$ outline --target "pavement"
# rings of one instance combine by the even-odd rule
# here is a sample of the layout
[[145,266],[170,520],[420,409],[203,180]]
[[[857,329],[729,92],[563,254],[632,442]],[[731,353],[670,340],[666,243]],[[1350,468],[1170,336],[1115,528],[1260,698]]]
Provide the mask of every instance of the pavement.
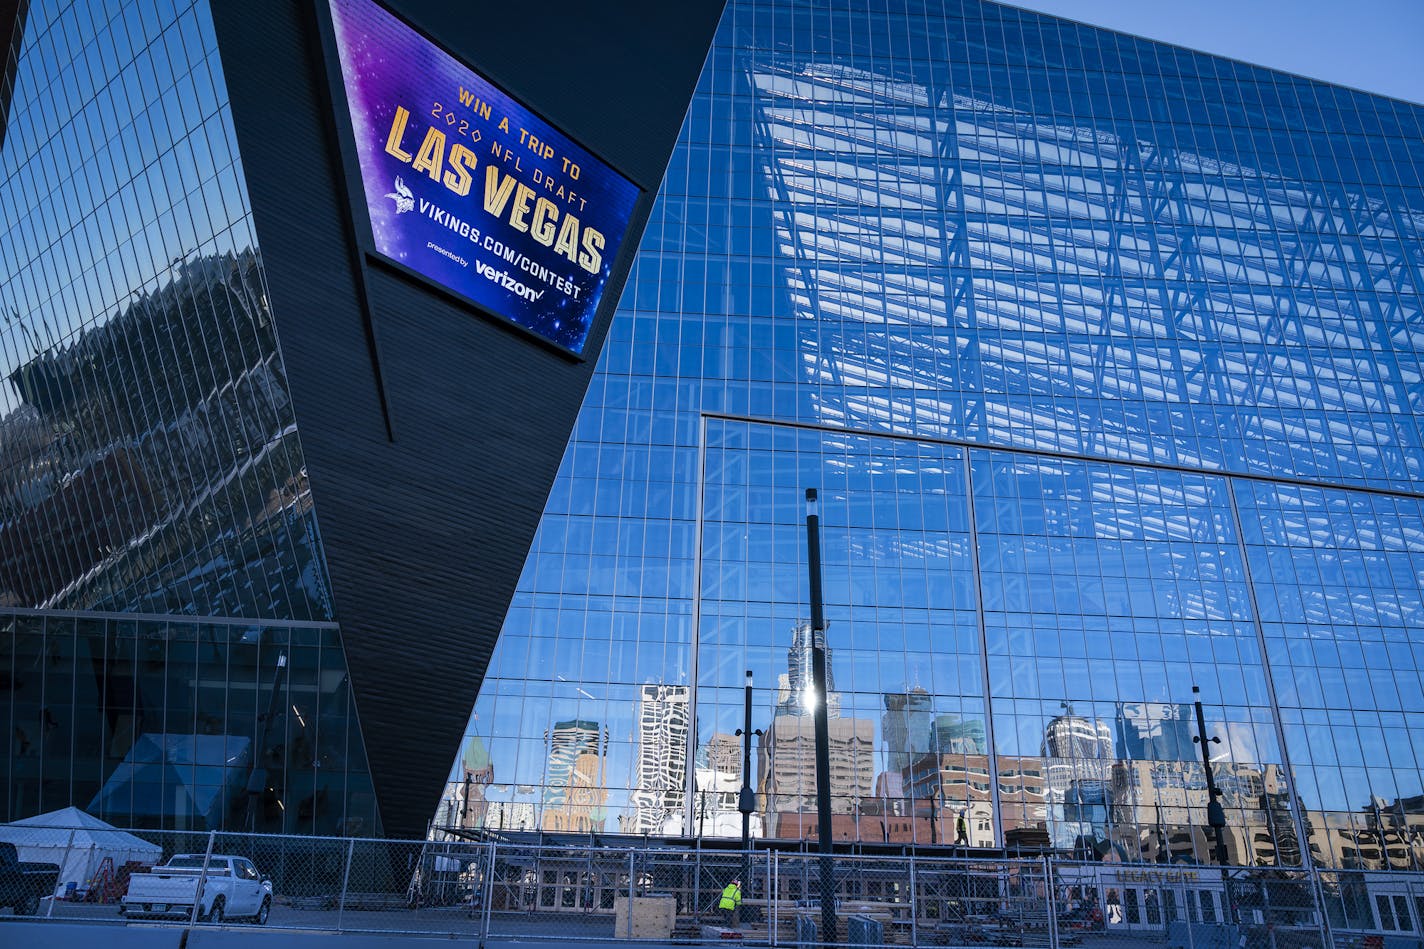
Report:
[[[456,946],[479,947],[480,918],[471,918],[466,907],[426,908],[396,912],[346,912],[340,921],[344,931],[334,933],[338,920],[335,911],[304,910],[282,905],[273,907],[268,927],[241,924],[218,927],[189,927],[180,922],[136,921],[119,916],[116,906],[56,903],[46,919],[0,916],[0,949],[445,949]],[[492,933],[482,946],[488,949],[629,949],[629,941],[614,939],[610,917],[554,914],[554,918],[497,913],[492,921]],[[1163,933],[1085,933],[1081,949],[1130,949],[1163,945]],[[669,943],[638,940],[647,949],[672,949]],[[704,945],[728,945],[727,941],[708,942]]]

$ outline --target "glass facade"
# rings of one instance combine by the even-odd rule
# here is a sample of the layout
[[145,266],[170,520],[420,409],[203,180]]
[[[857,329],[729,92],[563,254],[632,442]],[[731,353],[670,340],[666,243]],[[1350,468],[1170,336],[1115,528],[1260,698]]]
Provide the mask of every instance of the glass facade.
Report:
[[375,806],[328,591],[324,560],[256,241],[209,9],[205,2],[36,2],[28,4],[0,167],[0,560],[0,728],[8,745],[0,757],[5,820],[75,804],[120,825],[357,833],[376,829]]
[[1235,864],[1424,868],[1424,447],[1424,152],[1424,108],[977,0],[881,5],[731,0],[455,765],[445,816],[488,828],[739,837],[743,675],[754,672],[753,834],[795,840],[817,832],[806,686],[807,622],[803,489],[820,489],[828,628],[834,837],[847,840],[1042,846],[1118,859],[1208,862],[1207,793],[1192,704],[1199,686]]

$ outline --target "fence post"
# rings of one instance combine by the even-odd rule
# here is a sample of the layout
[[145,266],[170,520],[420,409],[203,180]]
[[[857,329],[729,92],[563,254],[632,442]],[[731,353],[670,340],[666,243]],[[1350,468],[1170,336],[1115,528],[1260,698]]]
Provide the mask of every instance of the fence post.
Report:
[[1059,949],[1060,945],[1057,923],[1056,898],[1054,879],[1054,868],[1051,856],[1045,855],[1043,859],[1044,881],[1047,909],[1049,942],[1051,949]]
[[915,858],[913,851],[909,854],[909,901],[911,946],[919,946],[918,931],[918,900],[917,877]]
[[[1328,908],[1322,882],[1310,855],[1307,851],[1303,856],[1306,874],[1311,883],[1310,889],[1312,902],[1315,904],[1318,915],[1317,928],[1321,934],[1323,946],[1331,946],[1335,944],[1330,922]],[[1424,901],[1415,904],[1424,906]]]
[[[472,920],[476,919],[477,912],[482,919],[483,913],[483,905],[477,902],[477,898],[480,894],[489,875],[490,865],[486,862],[488,857],[488,847],[480,848],[479,859],[483,868],[478,877],[478,882],[472,882],[467,916]],[[472,870],[476,863],[472,861],[470,866]]]
[[701,899],[701,848],[699,837],[698,846],[695,853],[695,861],[693,886],[694,914],[699,926],[702,922],[703,910]]
[[[48,896],[48,905],[46,915],[47,918],[52,918],[53,910],[56,899],[56,893],[52,890]],[[65,856],[66,862],[72,849],[76,831],[72,829],[66,847]],[[56,884],[62,887],[65,881],[59,879]],[[64,864],[61,863],[61,870]],[[85,880],[86,884],[90,882]]]
[[779,853],[773,849],[769,854],[770,858],[769,871],[771,878],[771,891],[768,896],[771,922],[770,937],[770,945],[774,947],[778,946],[779,922]]
[[766,850],[764,854],[765,865],[763,895],[764,902],[763,913],[763,921],[767,924],[769,944],[775,946],[775,933],[772,924],[772,909],[774,902],[774,893],[772,889],[772,860],[774,856],[774,851]]
[[190,917],[190,926],[195,925],[200,915],[203,891],[205,886],[209,863],[213,851],[215,836],[215,831],[210,831],[208,839],[203,863],[195,893],[194,902]]
[[[1199,892],[1188,890],[1188,884],[1184,874],[1181,884],[1181,894],[1179,902],[1179,912],[1185,917],[1188,949],[1195,949],[1195,940],[1194,936],[1197,920],[1200,916],[1201,896]],[[1193,895],[1196,899],[1195,914],[1192,899]]]
[[635,886],[635,865],[636,851],[630,848],[628,860],[628,900],[626,914],[626,922],[627,938],[631,939],[633,935],[633,905]]
[[[481,946],[489,938],[491,923],[492,905],[495,882],[497,853],[497,841],[492,840],[489,847],[488,864],[483,911],[483,923],[480,938]],[[521,885],[521,900],[522,898],[522,883]]]
[[336,928],[338,932],[342,931],[344,914],[344,906],[348,890],[350,870],[354,854],[355,838],[348,841],[348,851],[344,865],[341,888],[338,904],[338,915]]

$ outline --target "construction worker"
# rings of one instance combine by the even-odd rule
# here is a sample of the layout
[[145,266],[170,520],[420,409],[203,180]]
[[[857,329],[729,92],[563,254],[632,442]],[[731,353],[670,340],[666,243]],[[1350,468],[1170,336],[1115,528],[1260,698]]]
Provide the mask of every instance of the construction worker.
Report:
[[718,905],[719,909],[723,912],[726,925],[730,927],[735,925],[737,920],[737,912],[742,901],[742,892],[739,878],[735,878],[723,889]]
[[956,834],[955,845],[969,845],[967,817],[968,819],[967,809],[960,809],[957,816],[955,824]]

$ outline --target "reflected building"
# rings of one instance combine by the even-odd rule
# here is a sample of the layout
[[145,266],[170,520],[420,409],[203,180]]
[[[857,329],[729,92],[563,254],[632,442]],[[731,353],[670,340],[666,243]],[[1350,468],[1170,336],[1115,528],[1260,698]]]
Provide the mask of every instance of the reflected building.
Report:
[[546,831],[564,833],[591,833],[603,831],[607,793],[605,782],[607,739],[597,722],[577,720],[558,722],[546,736],[548,743],[548,763],[544,784],[539,827]]
[[1309,846],[1313,859],[1327,865],[1359,870],[1424,870],[1424,811],[1417,799],[1388,802],[1377,800],[1352,815],[1327,812],[1308,812],[1306,818]]
[[641,690],[638,721],[637,789],[631,794],[632,824],[626,829],[639,834],[680,833],[682,821],[690,720],[689,698],[690,690],[684,686],[646,685]]
[[[989,756],[981,749],[937,752],[921,756],[902,771],[906,796],[905,811],[915,817],[911,836],[890,839],[908,840],[922,844],[953,844],[960,840],[958,821],[964,819],[965,845],[973,847],[992,847],[996,845],[994,791]],[[1017,796],[1022,807],[1025,798],[1041,822],[1044,818],[1042,772],[1036,760],[1025,770],[1023,763],[1004,760],[1009,772],[1001,777],[999,788]]]
[[488,801],[485,821],[483,827],[488,830],[497,832],[516,831],[522,832],[535,829],[538,823],[535,817],[535,805],[530,802],[515,802],[500,800]]
[[[813,633],[809,622],[798,622],[793,627],[792,643],[787,650],[787,672],[778,677],[778,695],[776,715],[811,716],[816,702],[812,666]],[[833,650],[827,646],[824,657],[827,695],[828,717],[833,718],[839,717],[840,697],[836,690],[833,666]]]
[[448,782],[445,795],[431,827],[431,835],[448,839],[468,839],[469,832],[494,825],[489,813],[492,802],[488,799],[488,791],[494,780],[495,767],[480,736],[470,736],[466,740],[459,768],[454,780]]
[[[760,737],[757,788],[767,834],[774,837],[815,836],[816,815],[814,708],[816,700],[811,663],[812,632],[809,623],[798,622],[793,628],[793,642],[787,653],[788,673],[780,677],[778,701],[769,726]],[[831,651],[827,648],[825,662],[831,814],[857,814],[863,800],[874,798],[874,749],[875,727],[874,720],[841,717],[841,698],[835,691]],[[834,826],[838,838],[858,839],[859,830],[850,830],[855,821],[839,821]]]
[[[761,745],[760,761],[763,770],[759,778],[759,798],[765,812],[769,835],[784,838],[815,837],[815,831],[803,829],[815,824],[817,811],[815,777],[814,723],[810,715],[779,715],[774,717]],[[863,800],[873,798],[874,767],[873,763],[874,723],[871,719],[835,718],[829,721],[829,761],[831,814],[852,814]]]
[[[989,793],[998,792],[1002,825],[1002,838],[1007,846],[1044,849],[1052,845],[1049,830],[1050,800],[1044,759],[1036,757],[1015,757],[999,756],[994,762],[983,762],[997,769],[997,781],[989,783]],[[983,771],[978,762],[971,759],[966,761],[965,780],[970,792],[970,807],[974,807],[974,799],[983,780]]]
[[[719,733],[712,735],[701,751],[695,765],[694,775],[696,824],[694,833],[698,836],[740,837],[742,817],[739,807],[740,792],[742,785],[742,739],[735,735]],[[749,837],[764,837],[763,816],[759,813],[752,813],[749,823]],[[680,817],[674,826],[680,828]]]
[[450,791],[449,797],[454,803],[455,810],[450,816],[456,826],[464,830],[481,828],[487,825],[487,813],[490,803],[487,798],[487,788],[494,782],[495,768],[483,740],[473,735],[466,743],[462,763],[460,779]]
[[1115,722],[1117,758],[1150,761],[1191,761],[1199,756],[1198,748],[1193,741],[1193,732],[1195,727],[1193,706],[1185,703],[1175,704],[1135,702],[1119,704]]
[[881,720],[881,732],[886,754],[887,772],[898,773],[916,759],[930,750],[932,739],[937,723],[933,719],[933,697],[924,689],[916,688],[907,693],[887,694],[883,697],[885,710]]
[[[1200,761],[1127,761],[1114,764],[1111,791],[1111,823],[1120,832],[1114,839],[1122,859],[1155,862],[1211,863],[1214,837],[1205,819],[1209,798],[1205,775]],[[1286,796],[1279,768],[1273,765],[1263,767],[1244,762],[1225,762],[1212,766],[1223,806],[1240,819],[1228,822],[1224,836],[1230,863],[1241,865],[1274,865],[1280,861],[1280,851],[1293,845],[1294,835],[1288,814],[1277,828]],[[1289,836],[1289,841],[1277,840],[1278,836]]]
[[1044,764],[1050,842],[1055,849],[1081,849],[1086,843],[1106,838],[1111,775],[1114,760],[1112,732],[1107,723],[1075,715],[1071,705],[1064,703],[1064,712],[1050,720],[1045,732],[1042,749]]

